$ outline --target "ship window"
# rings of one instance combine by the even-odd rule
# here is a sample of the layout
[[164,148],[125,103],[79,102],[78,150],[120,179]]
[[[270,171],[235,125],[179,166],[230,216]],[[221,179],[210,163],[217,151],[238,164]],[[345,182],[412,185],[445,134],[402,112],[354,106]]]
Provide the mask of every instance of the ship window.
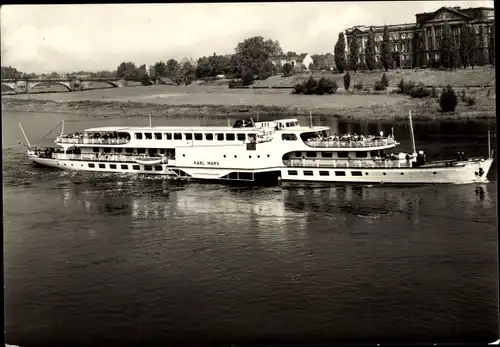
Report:
[[404,175],[403,171],[402,173],[401,171],[401,175]]
[[115,152],[118,153],[122,153],[122,148],[115,148]]
[[92,163],[90,163],[88,164],[89,168],[95,168],[95,165]]
[[133,169],[136,170],[140,170],[140,166],[138,165],[133,165]]
[[135,138],[139,140],[143,139],[142,138],[142,133],[135,133]]
[[288,174],[291,175],[297,175],[298,174],[297,170],[288,170]]
[[160,149],[159,150],[160,155],[161,154],[165,154],[165,150],[166,149],[162,148]]
[[110,169],[116,169],[116,167],[117,169],[116,164],[110,164]]
[[316,157],[316,152],[306,152],[306,156],[309,157]]
[[300,157],[302,153],[303,152],[298,151],[296,153],[295,151],[295,156],[298,157]]
[[237,134],[237,140],[240,141],[245,141],[246,139],[246,135],[244,134],[239,133],[241,134]]
[[285,141],[293,141],[297,140],[297,136],[294,134],[282,134],[282,140]]
[[356,151],[356,157],[359,158],[366,158],[368,153],[364,151]]
[[137,151],[137,153],[141,154],[145,154],[146,150],[143,148],[138,148]]
[[341,151],[342,152],[338,152],[338,154],[337,154],[339,158],[348,158],[349,152]]
[[218,133],[219,134],[216,134],[218,142],[219,141],[224,141],[224,134],[220,133]]
[[111,148],[107,147],[106,147],[102,150],[104,150],[104,153],[110,153],[111,152]]
[[353,176],[362,176],[362,172],[360,171],[352,171],[351,174]]
[[370,154],[371,157],[377,157],[379,156],[379,152],[377,151],[371,151]]
[[148,150],[149,154],[156,154],[157,153],[157,149],[155,148],[150,149]]
[[322,176],[329,176],[329,171],[319,171],[319,175]]
[[166,139],[168,140],[172,140],[172,133],[165,133]]
[[322,157],[327,158],[331,158],[333,157],[333,153],[331,152],[322,152]]
[[128,165],[123,164],[122,166],[121,164],[121,169],[123,169],[127,170],[128,169]]
[[144,168],[145,171],[151,171],[152,170],[152,166],[148,165],[145,165]]
[[233,133],[227,133],[226,136],[226,141],[234,141],[235,139],[235,134]]
[[145,139],[152,139],[152,133],[144,133],[145,137]]
[[174,133],[174,140],[182,140],[182,134],[180,133]]
[[155,171],[162,171],[163,167],[162,169],[162,166],[155,166],[154,169],[155,167]]
[[158,140],[162,140],[162,134],[160,133],[155,133],[155,139]]
[[346,175],[345,171],[335,171],[335,176],[344,176]]
[[105,168],[105,164],[99,164],[99,168]]
[[128,153],[133,153],[134,149],[132,148],[125,148],[125,152]]
[[213,134],[211,133],[206,133],[205,135],[205,139],[209,141],[212,141],[213,139]]
[[313,176],[313,171],[307,170],[303,172],[304,176]]
[[192,140],[192,133],[186,133],[184,134],[185,136],[185,140]]
[[290,127],[290,123],[288,121],[286,124],[286,127]]
[[99,148],[94,147],[93,150],[94,153],[99,153]]
[[194,139],[198,141],[204,140],[203,139],[203,137],[201,133],[195,133],[194,135]]

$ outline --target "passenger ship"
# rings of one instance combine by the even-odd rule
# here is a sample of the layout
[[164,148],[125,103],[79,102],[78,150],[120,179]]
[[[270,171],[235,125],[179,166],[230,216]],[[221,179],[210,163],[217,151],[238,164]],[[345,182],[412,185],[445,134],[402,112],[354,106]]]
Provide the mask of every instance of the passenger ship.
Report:
[[468,158],[461,157],[442,161],[428,162],[424,153],[416,150],[410,112],[409,116],[413,153],[398,153],[394,150],[399,145],[393,134],[372,136],[334,135],[328,134],[329,126],[311,126],[301,126],[297,119],[285,119],[270,121],[237,120],[233,126],[174,127],[156,126],[136,127],[103,127],[86,129],[83,133],[64,134],[64,129],[55,141],[57,148],[40,148],[31,146],[21,125],[19,124],[28,144],[28,157],[33,163],[62,169],[125,173],[141,173],[155,175],[164,175],[185,179],[250,182],[275,184],[279,181],[297,181],[408,184],[462,183],[485,182],[493,161],[488,137],[488,155],[484,158]]

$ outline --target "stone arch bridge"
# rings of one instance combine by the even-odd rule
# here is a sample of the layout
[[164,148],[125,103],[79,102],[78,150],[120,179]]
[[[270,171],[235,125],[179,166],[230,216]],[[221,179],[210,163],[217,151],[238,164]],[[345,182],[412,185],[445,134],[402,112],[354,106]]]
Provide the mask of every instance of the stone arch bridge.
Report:
[[56,79],[1,79],[2,89],[6,88],[17,93],[28,93],[35,87],[39,86],[62,85],[69,91],[80,91],[89,87],[93,83],[97,82],[110,84],[114,88],[126,86],[126,81],[121,79],[97,78],[77,78],[69,79],[60,78]]

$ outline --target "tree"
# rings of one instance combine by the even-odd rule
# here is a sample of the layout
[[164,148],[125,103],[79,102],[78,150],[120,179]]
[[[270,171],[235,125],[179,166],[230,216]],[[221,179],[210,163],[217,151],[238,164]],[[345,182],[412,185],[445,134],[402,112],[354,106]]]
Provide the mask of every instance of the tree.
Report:
[[292,51],[288,51],[286,55],[288,57],[295,57],[299,55],[297,53]]
[[47,77],[47,78],[52,79],[59,79],[60,77],[60,75],[56,72],[51,72]]
[[[167,77],[167,67],[165,63],[166,62],[160,61],[158,62],[156,62],[153,66],[153,68],[155,79],[161,77]],[[152,75],[151,77],[153,77]]]
[[491,63],[494,67],[495,65],[495,23],[493,22],[491,30],[489,46],[490,46],[489,53],[490,65]]
[[252,84],[254,80],[254,76],[251,70],[249,69],[243,69],[241,79],[242,77],[242,82],[244,86]]
[[452,43],[453,45],[452,37],[451,28],[447,21],[443,25],[442,31],[440,47],[440,56],[441,64],[447,69],[452,69],[452,49],[453,51]]
[[359,56],[359,52],[358,39],[356,33],[354,33],[349,45],[349,69],[354,71],[355,72],[357,71]]
[[138,70],[136,66],[133,62],[123,62],[117,67],[117,71],[116,73],[117,77],[122,78],[128,81],[137,81],[138,79]]
[[315,64],[314,63],[313,61],[312,63],[310,63],[308,67],[310,71],[316,71],[317,69]]
[[367,68],[371,71],[376,68],[375,67],[375,38],[374,33],[372,28],[370,28],[370,30],[368,34],[367,44],[365,48],[365,61]]
[[391,47],[390,49],[389,34],[388,27],[384,25],[383,34],[383,38],[381,48],[381,55],[380,53],[382,65],[386,72],[387,72],[389,68],[392,64]]
[[484,53],[485,49],[483,37],[484,37],[484,29],[482,25],[479,28],[479,32],[477,42],[478,40],[478,46],[477,44],[478,49],[477,58],[477,64],[480,65],[487,65],[488,63],[487,58]]
[[180,81],[180,66],[176,59],[169,59],[167,62],[166,67],[166,71],[167,77],[168,77],[175,83],[179,83]]
[[472,25],[469,27],[470,31],[470,41],[471,39],[470,46],[470,53],[469,60],[470,64],[474,70],[474,66],[478,64],[479,56],[478,52],[480,48],[479,49],[480,45],[478,36],[476,33],[475,29]]
[[13,68],[9,65],[10,66],[2,66],[1,69],[1,78],[4,79],[18,79],[22,78],[23,75],[24,74],[17,70],[18,69]]
[[465,25],[461,25],[460,29],[459,50],[459,54],[460,62],[464,69],[467,68],[470,64],[470,58],[471,38],[470,34],[471,34],[470,28]]
[[455,109],[458,103],[458,100],[454,90],[453,89],[449,84],[443,91],[440,97],[440,106],[442,111],[445,112],[450,112],[455,111]]
[[270,70],[270,66],[267,62],[273,57],[279,56],[284,54],[278,41],[266,40],[261,36],[257,36],[250,38],[244,40],[238,44],[235,50],[238,57],[240,72],[243,68],[251,70],[254,75],[257,75],[261,73],[268,74]]
[[187,61],[183,63],[180,73],[183,79],[185,84],[187,85],[191,83],[195,77],[195,69],[191,62]]
[[346,67],[346,58],[345,54],[346,50],[346,45],[344,33],[340,32],[339,34],[337,43],[335,44],[334,51],[334,57],[335,63],[337,70],[341,73],[343,73]]
[[283,65],[283,67],[282,72],[284,76],[284,77],[288,77],[292,75],[293,70],[293,66],[289,63],[288,62]]

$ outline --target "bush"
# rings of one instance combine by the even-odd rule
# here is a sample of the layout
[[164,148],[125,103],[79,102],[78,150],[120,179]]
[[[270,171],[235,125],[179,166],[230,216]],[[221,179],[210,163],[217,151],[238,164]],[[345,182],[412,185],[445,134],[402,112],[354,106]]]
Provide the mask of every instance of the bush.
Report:
[[411,92],[415,86],[415,82],[411,81],[407,83],[402,79],[398,85],[398,92],[399,94],[403,94],[410,95],[411,93]]
[[346,91],[349,90],[351,79],[351,77],[349,72],[346,72],[345,76],[344,74],[344,87]]
[[242,73],[242,84],[245,86],[252,84],[254,82],[254,78],[253,74],[251,70],[247,70]]
[[142,76],[141,81],[140,81],[143,86],[147,86],[152,85],[152,83],[148,74],[144,74],[146,75]]
[[385,73],[384,72],[381,79],[381,83],[385,88],[383,90],[389,86],[389,82],[387,77]]
[[431,94],[429,90],[425,86],[423,83],[419,83],[419,85],[415,87],[413,87],[410,93],[410,96],[413,98],[425,98],[430,96]]
[[468,106],[472,106],[476,104],[476,100],[474,96],[470,96],[472,97],[466,97],[466,105]]
[[377,91],[381,91],[386,90],[386,87],[384,86],[382,81],[376,81],[374,85],[374,90]]
[[444,89],[440,97],[440,106],[442,111],[445,112],[454,112],[458,102],[457,97],[454,90],[453,89],[449,84],[446,89]]
[[337,91],[338,87],[337,83],[327,78],[323,77],[317,82],[312,76],[302,84],[296,84],[292,90],[292,94],[299,94],[316,95],[333,94]]
[[464,89],[462,89],[461,94],[461,98],[462,102],[465,102],[466,100],[466,94]]
[[435,87],[436,86],[432,86],[431,93],[431,97],[433,98],[437,98],[438,94],[437,96],[437,91]]
[[363,82],[360,82],[358,83],[353,86],[354,88],[355,89],[359,91],[361,91],[363,88]]

